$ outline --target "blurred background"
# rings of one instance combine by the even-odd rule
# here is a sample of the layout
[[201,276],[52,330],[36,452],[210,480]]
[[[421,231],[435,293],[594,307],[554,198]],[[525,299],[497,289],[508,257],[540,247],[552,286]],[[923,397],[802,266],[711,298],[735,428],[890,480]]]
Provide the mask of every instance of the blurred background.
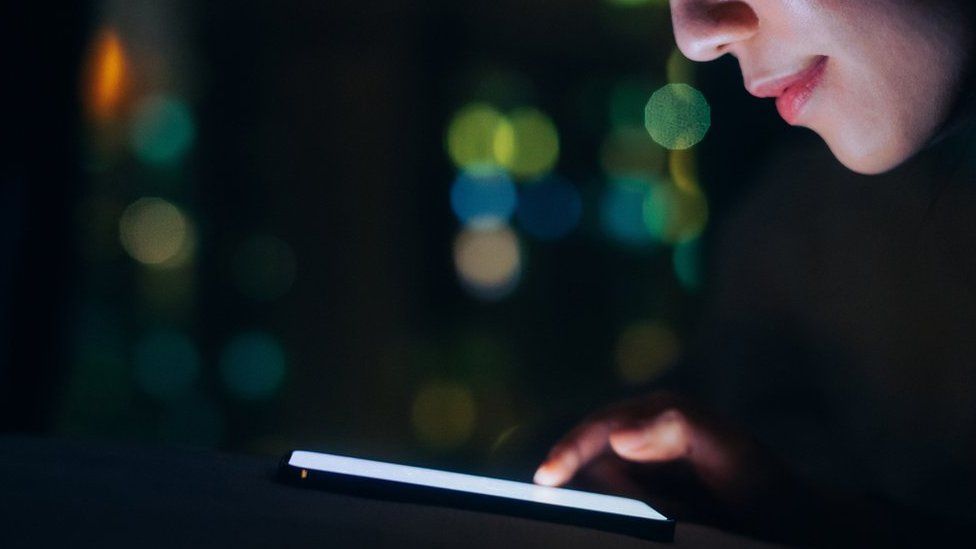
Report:
[[26,76],[8,89],[11,130],[2,174],[1,295],[3,430],[273,455],[302,447],[474,471],[497,471],[524,480],[561,430],[600,405],[659,386],[687,391],[743,422],[805,473],[837,486],[853,486],[913,501],[928,490],[956,491],[925,502],[939,508],[968,500],[969,477],[948,488],[940,479],[975,458],[970,436],[976,409],[971,368],[974,318],[968,274],[946,280],[944,268],[905,261],[932,252],[927,237],[971,251],[973,192],[939,203],[954,209],[953,227],[931,226],[934,187],[917,184],[924,162],[880,181],[844,173],[815,136],[780,122],[773,105],[747,96],[734,58],[696,67],[675,50],[665,0],[266,2],[108,0],[64,3],[45,12],[10,57]]

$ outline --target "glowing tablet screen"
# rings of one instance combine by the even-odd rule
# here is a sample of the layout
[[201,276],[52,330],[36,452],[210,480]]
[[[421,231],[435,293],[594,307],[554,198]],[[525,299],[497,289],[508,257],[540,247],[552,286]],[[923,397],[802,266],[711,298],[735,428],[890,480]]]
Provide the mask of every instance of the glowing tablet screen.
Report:
[[423,486],[498,497],[655,520],[668,520],[643,502],[631,499],[567,489],[547,487],[526,483],[368,460],[306,451],[294,451],[289,460],[289,465],[300,468]]

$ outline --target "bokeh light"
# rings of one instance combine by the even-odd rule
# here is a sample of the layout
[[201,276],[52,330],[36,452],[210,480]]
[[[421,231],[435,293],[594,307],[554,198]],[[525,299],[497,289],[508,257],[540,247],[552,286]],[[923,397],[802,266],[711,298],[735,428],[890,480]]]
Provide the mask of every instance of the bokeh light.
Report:
[[89,63],[89,84],[88,103],[90,112],[93,117],[100,120],[105,120],[113,118],[117,115],[125,88],[127,59],[122,42],[116,29],[107,26],[99,32],[94,42]]
[[488,224],[495,223],[506,223],[514,213],[517,203],[517,194],[515,184],[503,169],[489,169],[465,170],[458,175],[451,188],[450,197],[452,209],[459,220],[463,223]]
[[708,206],[704,195],[699,192],[686,192],[669,182],[659,182],[652,185],[644,203],[644,221],[653,236],[664,243],[675,244],[691,240],[699,236],[704,229],[708,218]]
[[189,248],[190,223],[187,218],[177,206],[163,199],[154,197],[144,197],[130,204],[123,212],[119,221],[120,242],[128,254],[141,263],[154,266],[171,267],[182,263]]
[[483,103],[473,103],[466,106],[456,113],[449,124],[446,137],[446,145],[449,156],[459,169],[469,169],[497,165],[505,166],[509,164],[513,158],[515,143],[514,130],[510,121],[490,105]]
[[649,93],[656,88],[655,84],[644,78],[629,77],[621,80],[614,84],[610,92],[608,110],[610,125],[613,129],[640,127],[644,125],[642,117]]
[[698,184],[696,155],[693,149],[668,151],[668,165],[669,173],[673,182],[681,191],[689,193],[695,193],[700,192],[700,188]]
[[616,128],[607,135],[601,147],[600,156],[601,165],[606,174],[617,177],[641,177],[660,172],[664,164],[665,150],[649,139],[646,132],[638,126]]
[[568,235],[579,223],[582,212],[582,200],[579,192],[573,184],[563,178],[551,174],[542,180],[521,189],[517,214],[520,229],[541,240],[554,240]]
[[229,393],[246,400],[260,400],[272,397],[279,390],[285,375],[286,366],[284,349],[275,337],[263,332],[249,332],[237,336],[228,343],[221,354],[219,366],[223,381]]
[[678,244],[674,249],[672,259],[675,276],[685,290],[693,293],[700,290],[703,282],[702,263],[702,242],[701,237]]
[[660,322],[640,322],[627,327],[618,338],[615,350],[615,359],[618,375],[627,384],[635,385],[648,382],[658,377],[668,369],[678,357],[680,352],[680,343],[673,329]]
[[507,226],[482,228],[476,227],[466,227],[458,235],[454,243],[454,262],[463,287],[477,298],[490,301],[497,300],[510,294],[516,286],[519,280],[522,262],[518,238],[514,232]]
[[512,156],[508,161],[503,163],[516,178],[523,179],[529,179],[541,176],[552,170],[558,160],[559,154],[559,139],[557,130],[551,119],[545,114],[533,108],[520,108],[511,112],[509,117],[514,137]]
[[648,230],[644,220],[644,204],[650,192],[650,184],[648,180],[636,178],[611,178],[603,192],[600,202],[600,221],[603,231],[614,240],[626,245],[640,246],[654,242],[652,235]]
[[175,331],[160,330],[147,333],[134,346],[134,375],[137,385],[146,393],[163,400],[171,400],[188,394],[199,374],[200,366],[200,359],[194,344],[186,335]]
[[411,419],[415,434],[421,442],[438,449],[449,449],[458,447],[469,440],[474,430],[477,412],[475,400],[470,390],[464,386],[456,383],[440,381],[426,383],[417,393],[412,404]]
[[646,129],[654,141],[668,149],[687,149],[699,143],[705,136],[711,124],[711,112],[709,104],[701,92],[689,85],[681,83],[672,83],[664,86],[656,91],[647,102],[644,112]]
[[681,53],[679,49],[675,48],[669,56],[666,62],[666,75],[668,83],[684,83],[690,85],[694,83],[694,75],[695,67],[693,63]]
[[291,246],[279,238],[269,235],[256,235],[247,239],[238,246],[232,261],[232,272],[235,285],[246,296],[256,301],[269,301],[282,296],[290,289],[294,282],[296,274],[296,258]]
[[179,99],[165,95],[152,95],[140,102],[136,109],[131,132],[133,150],[139,159],[151,165],[169,165],[179,162],[194,143],[196,130],[193,116],[188,106]]

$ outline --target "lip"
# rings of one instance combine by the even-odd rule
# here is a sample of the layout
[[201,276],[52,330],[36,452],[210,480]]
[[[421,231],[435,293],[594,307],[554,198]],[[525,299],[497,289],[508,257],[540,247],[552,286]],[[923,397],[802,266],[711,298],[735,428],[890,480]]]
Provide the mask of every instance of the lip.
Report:
[[826,68],[828,57],[820,56],[803,69],[788,76],[769,80],[758,85],[748,85],[749,92],[758,97],[766,98],[775,97],[778,111],[787,123],[795,126],[804,108],[821,82]]

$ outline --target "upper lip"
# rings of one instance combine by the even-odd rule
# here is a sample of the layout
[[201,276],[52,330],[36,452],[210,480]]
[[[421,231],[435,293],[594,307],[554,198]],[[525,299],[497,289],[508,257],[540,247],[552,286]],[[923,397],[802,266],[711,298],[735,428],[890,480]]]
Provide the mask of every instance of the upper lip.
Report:
[[820,64],[827,59],[823,56],[819,56],[806,65],[804,68],[784,76],[777,76],[761,77],[753,79],[746,84],[747,90],[753,95],[760,98],[778,97],[782,95],[792,86],[805,80]]

